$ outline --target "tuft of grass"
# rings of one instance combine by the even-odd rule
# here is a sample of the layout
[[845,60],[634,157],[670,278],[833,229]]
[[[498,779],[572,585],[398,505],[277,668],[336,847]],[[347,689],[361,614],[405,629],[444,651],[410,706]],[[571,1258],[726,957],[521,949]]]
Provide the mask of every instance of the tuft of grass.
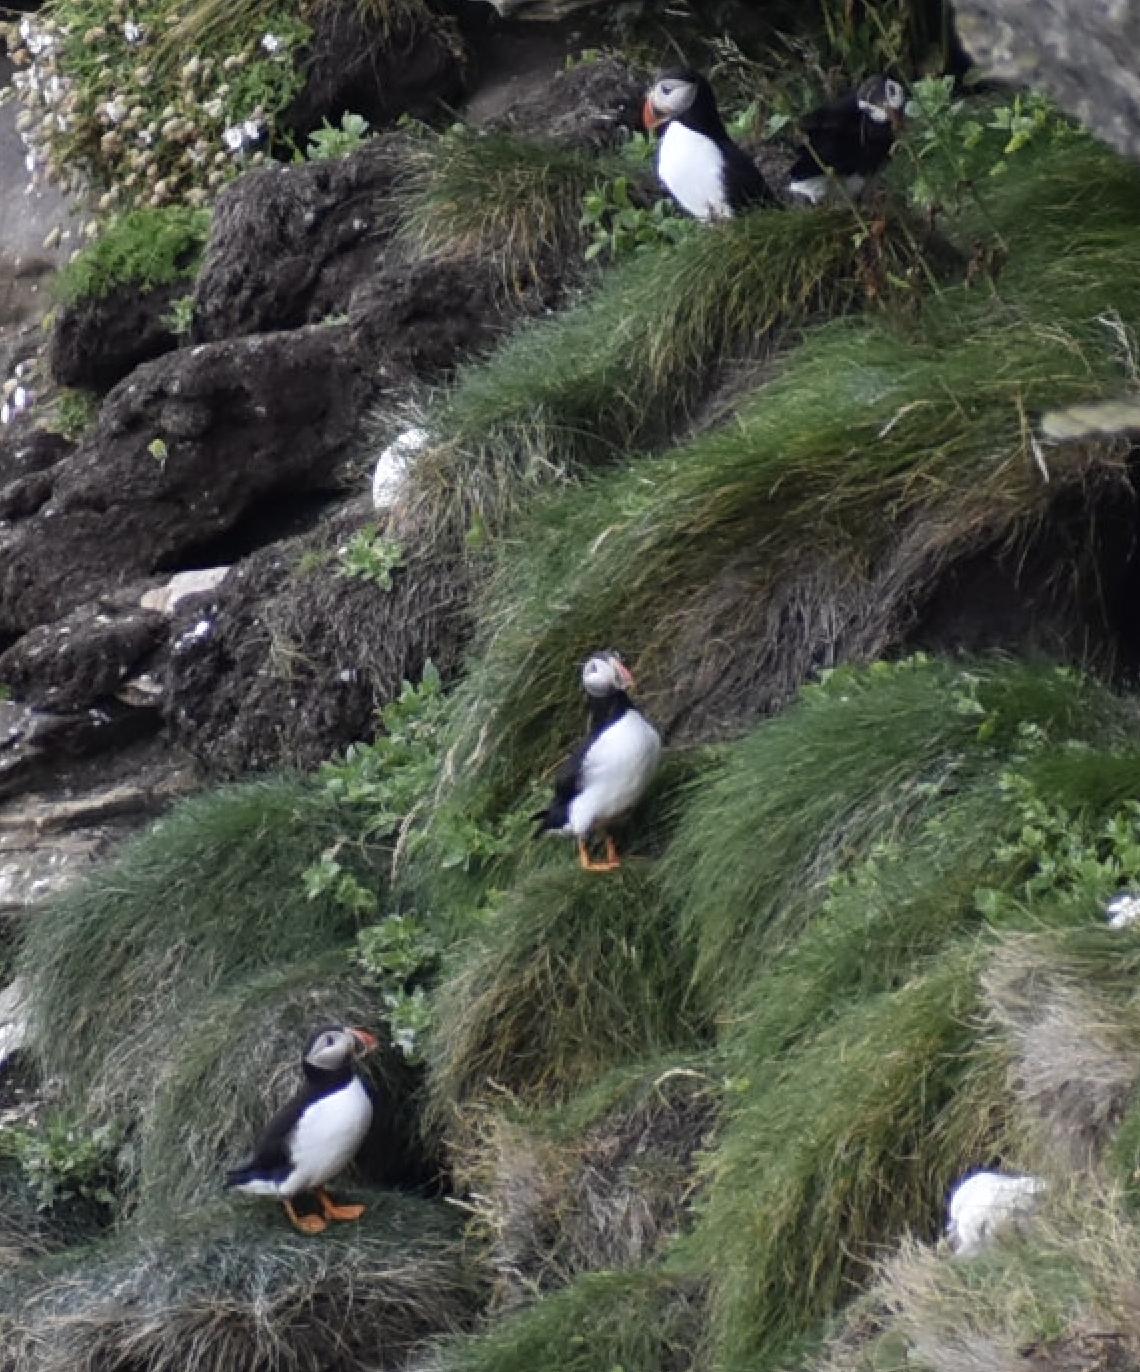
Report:
[[498,261],[508,284],[521,288],[565,267],[564,258],[579,251],[584,238],[580,222],[583,196],[619,163],[582,151],[529,142],[504,133],[479,135],[458,126],[435,138],[425,137],[414,143],[406,180],[404,235],[420,253]]
[[[61,1078],[69,1100],[95,1122],[121,1122],[161,1131],[174,1125],[155,1108],[156,1093],[204,1090],[217,1120],[201,1116],[184,1124],[202,1168],[188,1167],[188,1176],[202,1186],[214,1138],[229,1134],[253,1102],[224,1098],[235,1079],[248,1080],[242,1055],[295,1069],[299,1044],[293,1036],[307,1012],[328,1018],[333,1009],[327,954],[345,968],[358,919],[326,891],[307,899],[302,875],[334,839],[344,844],[350,817],[329,794],[293,778],[242,784],[190,799],[125,848],[117,860],[55,900],[29,926],[18,964],[30,990],[32,1048],[45,1074]],[[254,1031],[256,1005],[265,1015],[256,1032],[269,1035],[263,1048],[219,1043],[207,1017],[250,1014],[247,1033]],[[363,844],[340,858],[376,884],[376,852]],[[185,1158],[178,1154],[165,1161],[164,1175],[175,1180]],[[205,1089],[214,1047],[219,1080]],[[278,1012],[287,1044],[268,1032]],[[274,996],[291,988],[291,997],[275,1008]],[[309,964],[310,975],[289,969]]]
[[[912,1226],[933,1236],[947,1188],[968,1164],[997,1154],[1007,1126],[1002,1063],[975,1051],[977,951],[969,940],[943,956],[937,968],[913,978],[901,989],[859,1002],[775,1071],[737,1078],[740,1099],[711,1161],[708,1202],[700,1224],[686,1247],[712,1275],[712,1325],[721,1365],[730,1368],[772,1366],[789,1340],[845,1302],[875,1250],[888,1238]],[[738,1058],[742,1075],[751,1071],[744,1047]]]
[[210,223],[209,211],[170,206],[159,209],[139,209],[119,216],[108,223],[100,238],[60,271],[54,284],[58,297],[65,305],[104,298],[117,288],[127,285],[144,291],[194,276],[204,250]]
[[703,1364],[703,1295],[698,1283],[648,1271],[635,1273],[599,1273],[581,1277],[569,1287],[515,1316],[501,1320],[484,1333],[443,1347],[438,1360],[438,1372],[578,1372],[683,1372]]
[[361,1222],[336,1227],[316,1241],[282,1229],[266,1218],[242,1217],[207,1210],[142,1243],[111,1240],[21,1270],[0,1295],[0,1327],[4,1327],[6,1366],[13,1372],[95,1372],[96,1368],[145,1366],[153,1372],[323,1372],[333,1366],[363,1366],[380,1352],[385,1367],[404,1360],[430,1340],[469,1326],[481,1293],[477,1275],[464,1256],[460,1226],[441,1205],[392,1194],[375,1201]]
[[713,380],[737,362],[770,352],[778,335],[821,313],[839,313],[866,296],[869,253],[890,262],[897,275],[907,271],[908,238],[893,222],[873,247],[857,242],[858,223],[847,211],[787,211],[758,212],[684,237],[672,247],[647,252],[607,275],[602,289],[565,315],[519,329],[488,363],[470,367],[426,421],[437,443],[418,457],[412,482],[420,500],[439,515],[445,510],[465,528],[475,521],[492,533],[505,529],[538,487],[560,482],[588,467],[614,461],[630,450],[661,443],[693,412]]
[[667,1047],[691,1046],[701,1039],[701,1026],[687,998],[692,956],[645,863],[628,860],[619,872],[603,879],[577,869],[568,855],[566,866],[533,872],[505,894],[472,942],[455,947],[450,972],[437,993],[438,1021],[429,1051],[433,1108],[445,1115],[471,1097],[498,1090],[533,1099],[559,1100],[611,1067]]

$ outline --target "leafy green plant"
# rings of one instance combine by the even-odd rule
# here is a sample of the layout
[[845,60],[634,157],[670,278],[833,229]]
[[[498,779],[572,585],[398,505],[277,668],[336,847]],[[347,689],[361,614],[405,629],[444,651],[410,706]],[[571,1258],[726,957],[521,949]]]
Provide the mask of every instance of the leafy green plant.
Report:
[[1017,93],[1009,104],[978,112],[977,105],[955,96],[953,77],[927,77],[915,83],[907,107],[907,130],[901,142],[902,153],[913,161],[915,172],[909,191],[911,202],[922,210],[954,205],[983,178],[1003,175],[1008,171],[1009,159],[1033,145],[1083,136],[1040,92]]
[[57,395],[50,418],[51,427],[70,441],[76,442],[97,416],[99,403],[96,395],[91,391],[75,388],[65,388]]
[[422,984],[414,984],[435,967],[441,949],[428,924],[414,913],[393,914],[360,932],[357,939],[357,960],[371,983],[379,988],[394,1042],[409,1061],[419,1060],[423,1036],[433,1023],[432,1008]]
[[635,204],[630,194],[630,183],[628,177],[620,176],[603,183],[585,196],[580,224],[591,236],[585,251],[585,259],[590,262],[604,255],[614,260],[666,244],[675,243],[691,230],[694,222],[677,215],[670,201],[659,198],[650,208]]
[[393,572],[405,566],[404,546],[398,541],[385,536],[372,524],[358,531],[338,553],[342,576],[369,580],[385,591],[391,590],[393,585]]
[[115,1158],[120,1139],[117,1129],[104,1125],[87,1131],[62,1115],[53,1115],[36,1127],[11,1127],[0,1132],[0,1154],[7,1154],[15,1160],[40,1210],[45,1212],[73,1200],[89,1201],[108,1208],[116,1204],[115,1188],[117,1173]]
[[339,128],[330,124],[327,119],[323,120],[321,126],[310,134],[306,152],[309,161],[340,159],[355,151],[365,142],[371,126],[362,115],[346,112],[342,117]]
[[65,305],[108,296],[116,287],[130,285],[144,291],[194,276],[204,249],[210,225],[210,211],[175,206],[135,210],[111,220],[98,240],[83,251],[59,273],[55,283],[56,294]]
[[166,317],[166,323],[173,333],[180,338],[189,336],[192,328],[194,315],[194,295],[186,294],[174,300]]

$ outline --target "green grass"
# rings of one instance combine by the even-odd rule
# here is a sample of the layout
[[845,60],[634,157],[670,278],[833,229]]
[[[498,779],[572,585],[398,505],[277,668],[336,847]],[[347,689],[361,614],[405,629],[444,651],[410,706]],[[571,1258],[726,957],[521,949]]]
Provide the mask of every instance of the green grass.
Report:
[[564,149],[499,133],[480,135],[458,127],[435,138],[426,136],[413,143],[403,196],[404,236],[420,254],[470,257],[499,264],[508,285],[522,290],[549,276],[575,275],[584,235],[580,223],[585,192],[622,167],[618,161],[575,149]]
[[[203,1185],[216,1138],[233,1139],[260,1102],[234,1098],[234,1081],[246,1083],[253,1063],[296,1063],[302,1020],[332,1016],[336,986],[348,981],[346,948],[356,932],[356,920],[327,893],[307,901],[302,875],[328,844],[352,831],[348,815],[324,792],[298,780],[284,778],[230,787],[185,801],[90,880],[63,894],[30,923],[18,963],[28,981],[32,1010],[32,1048],[44,1072],[63,1080],[69,1102],[95,1120],[177,1132],[177,1118],[162,1115],[162,1092],[205,1092],[211,1108],[187,1125],[190,1152],[165,1156],[163,1171],[168,1182]],[[381,882],[368,865],[375,852],[340,852],[366,881]],[[219,1042],[213,1016],[232,1017],[238,1041]],[[332,968],[345,969],[329,982]]]
[[646,1272],[629,1274],[601,1273],[582,1277],[564,1291],[547,1298],[521,1314],[501,1320],[486,1334],[445,1347],[440,1358],[441,1372],[616,1372],[683,1372],[702,1365],[702,1300],[699,1288],[681,1279]]
[[568,854],[566,865],[538,870],[513,886],[470,943],[456,945],[451,960],[452,971],[437,992],[438,1021],[430,1050],[434,1109],[445,1113],[474,1094],[503,1089],[523,1098],[559,1100],[611,1067],[666,1047],[691,1046],[700,1040],[701,1024],[687,998],[692,956],[655,884],[651,867],[632,859],[616,874],[604,877],[580,871]]
[[210,225],[209,211],[170,207],[160,209],[139,209],[112,219],[96,242],[84,250],[61,270],[55,281],[56,294],[65,305],[104,298],[118,287],[128,286],[141,291],[194,277],[204,249]]
[[[862,250],[855,245],[856,221],[845,211],[804,212],[792,210],[756,213],[685,238],[671,248],[647,252],[605,276],[601,290],[561,317],[519,329],[488,363],[463,371],[455,389],[426,419],[437,444],[418,460],[414,478],[419,497],[438,518],[442,511],[495,532],[506,528],[537,488],[564,480],[587,467],[614,462],[632,450],[665,441],[696,407],[712,382],[740,361],[770,352],[779,336],[818,314],[839,312],[863,299],[866,282]],[[891,261],[906,257],[899,228],[888,230],[885,253]]]
[[360,1223],[339,1226],[316,1241],[291,1231],[277,1213],[236,1217],[230,1212],[204,1211],[141,1243],[134,1239],[106,1241],[16,1272],[0,1297],[0,1323],[10,1372],[40,1372],[45,1366],[91,1372],[98,1368],[144,1366],[154,1372],[323,1372],[333,1366],[359,1366],[382,1350],[385,1361],[405,1358],[432,1339],[468,1326],[480,1296],[478,1278],[464,1256],[459,1220],[441,1205],[407,1197],[378,1198]]

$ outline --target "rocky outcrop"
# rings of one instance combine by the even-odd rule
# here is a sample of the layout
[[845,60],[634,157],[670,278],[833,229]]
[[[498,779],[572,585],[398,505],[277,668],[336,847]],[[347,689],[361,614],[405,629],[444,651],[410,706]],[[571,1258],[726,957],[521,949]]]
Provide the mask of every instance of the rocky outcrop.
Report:
[[392,189],[400,168],[403,137],[392,135],[370,140],[361,150],[345,159],[284,166],[247,173],[221,194],[213,217],[208,245],[194,291],[194,336],[201,340],[216,340],[254,333],[294,328],[345,312],[355,284],[372,270],[394,227]]
[[984,71],[998,78],[1045,88],[1064,108],[1118,150],[1134,158],[1140,158],[1140,85],[1136,73],[1135,53],[1140,42],[1140,4],[1135,0],[1036,0],[1029,6],[1021,0],[955,0],[954,8],[961,40],[968,52]]
[[377,706],[397,694],[404,680],[418,681],[429,658],[447,679],[458,667],[468,628],[466,610],[468,587],[462,550],[418,551],[411,537],[401,536],[404,565],[395,570],[388,591],[366,578],[347,575],[341,552],[353,537],[374,529],[370,502],[365,498],[335,515],[312,532],[255,553],[235,566],[215,593],[184,601],[175,613],[166,679],[165,712],[173,737],[214,773],[231,776],[286,766],[314,767],[352,741],[373,735]]
[[426,7],[366,7],[359,5],[325,5],[314,8],[311,18],[314,30],[302,68],[303,82],[298,94],[281,121],[284,130],[302,138],[325,121],[336,124],[345,112],[363,115],[374,127],[383,127],[405,113],[428,120],[454,108],[463,90],[463,53],[457,34],[434,17]]
[[617,145],[640,128],[640,116],[647,83],[647,73],[616,58],[609,56],[558,71],[547,84],[513,102],[501,115],[487,122],[488,128],[539,141],[547,141],[565,147],[599,150]]
[[285,334],[257,336],[180,351],[141,367],[109,395],[92,436],[51,468],[51,500],[0,536],[0,634],[19,635],[114,587],[156,570],[202,565],[209,543],[257,514],[266,500],[329,488],[346,456],[373,386],[356,359],[347,327],[314,327]]
[[139,365],[174,349],[179,341],[168,319],[174,300],[188,292],[188,282],[183,282],[142,291],[137,284],[117,288],[104,297],[86,298],[61,307],[52,330],[49,351],[49,364],[53,378],[61,385],[107,391]]

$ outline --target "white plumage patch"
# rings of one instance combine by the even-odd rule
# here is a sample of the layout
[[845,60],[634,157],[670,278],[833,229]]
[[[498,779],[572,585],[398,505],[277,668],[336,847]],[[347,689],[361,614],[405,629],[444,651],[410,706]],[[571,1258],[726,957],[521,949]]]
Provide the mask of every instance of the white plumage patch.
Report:
[[319,1098],[309,1105],[298,1121],[286,1146],[294,1167],[281,1183],[257,1179],[238,1185],[233,1189],[256,1195],[272,1195],[287,1199],[328,1182],[347,1166],[361,1146],[372,1121],[374,1108],[361,1079],[355,1075],[346,1087]]
[[[826,175],[822,174],[818,176],[790,181],[788,185],[789,193],[805,198],[815,205],[824,202],[832,191],[832,184]],[[865,183],[864,178],[854,173],[844,179],[844,187],[850,196],[857,197],[861,192]]]
[[659,178],[682,207],[697,218],[705,220],[733,217],[726,196],[723,155],[713,140],[675,120],[670,122],[661,138],[658,151],[657,168]]
[[412,427],[402,433],[382,452],[374,471],[372,489],[373,505],[376,510],[389,510],[397,501],[406,483],[407,477],[415,455],[429,444],[430,438],[424,428]]
[[1000,1231],[1032,1215],[1046,1187],[1044,1180],[1026,1175],[1005,1175],[993,1172],[979,1172],[967,1178],[956,1187],[950,1198],[947,1235],[952,1249],[958,1257],[972,1257],[983,1251]]
[[629,709],[614,723],[600,733],[586,753],[581,766],[581,788],[570,804],[567,831],[580,838],[585,838],[594,826],[616,818],[630,810],[644,793],[658,765],[662,745],[657,731],[637,710]]

